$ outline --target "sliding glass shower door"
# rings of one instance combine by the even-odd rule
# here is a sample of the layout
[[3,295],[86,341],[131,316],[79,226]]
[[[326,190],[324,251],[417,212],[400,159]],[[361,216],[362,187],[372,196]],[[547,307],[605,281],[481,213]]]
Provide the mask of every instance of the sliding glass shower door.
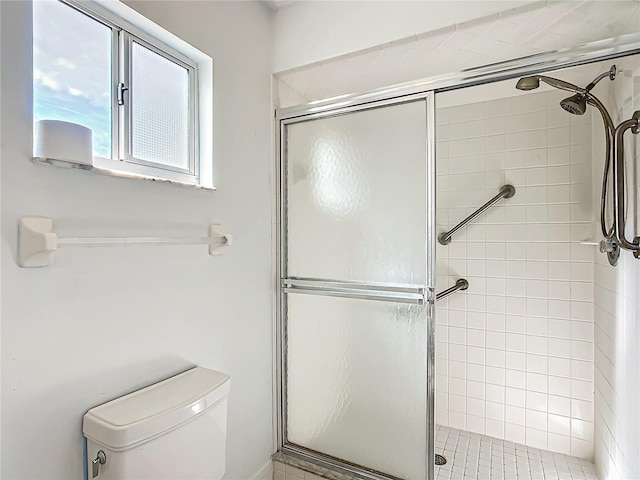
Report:
[[430,137],[432,113],[431,97],[425,94],[410,98],[281,120],[281,313],[281,400],[280,423],[281,451],[296,457],[373,478],[391,477],[416,480],[428,477],[433,451],[431,441],[433,418],[433,333],[430,321],[433,306],[432,241],[433,179]]

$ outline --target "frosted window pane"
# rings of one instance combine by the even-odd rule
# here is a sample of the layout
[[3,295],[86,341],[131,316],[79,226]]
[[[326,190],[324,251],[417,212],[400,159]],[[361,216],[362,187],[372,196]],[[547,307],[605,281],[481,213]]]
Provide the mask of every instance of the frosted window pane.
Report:
[[34,1],[33,6],[33,63],[34,75],[33,102],[34,120],[50,119],[66,121],[83,125],[92,130],[94,155],[110,158],[112,151],[112,119],[111,56],[112,40],[110,28],[86,15],[58,1]]
[[132,154],[135,159],[181,169],[189,169],[189,89],[189,73],[187,69],[133,41],[131,54],[132,62],[131,84],[132,132]]
[[410,103],[292,124],[287,127],[287,202],[288,276],[367,281],[424,284],[426,265],[426,170],[426,106],[424,100]]
[[401,478],[416,480],[424,478],[426,443],[426,307],[373,301],[291,294],[288,298],[287,337],[288,341],[287,362],[287,438],[289,442]]

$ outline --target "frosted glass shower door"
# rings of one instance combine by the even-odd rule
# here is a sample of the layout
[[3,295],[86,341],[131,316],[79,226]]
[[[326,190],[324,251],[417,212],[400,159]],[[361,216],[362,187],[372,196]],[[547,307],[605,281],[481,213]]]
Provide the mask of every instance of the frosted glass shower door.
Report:
[[283,132],[283,256],[281,280],[285,345],[284,364],[284,451],[307,452],[387,476],[416,480],[425,479],[428,423],[427,408],[427,288],[428,271],[427,256],[427,98],[285,123]]

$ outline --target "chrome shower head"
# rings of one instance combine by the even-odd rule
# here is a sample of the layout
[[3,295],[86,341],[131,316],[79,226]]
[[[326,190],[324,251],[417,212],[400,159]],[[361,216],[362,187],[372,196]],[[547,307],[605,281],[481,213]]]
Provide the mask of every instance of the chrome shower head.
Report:
[[536,89],[538,88],[540,84],[539,77],[535,76],[530,76],[528,77],[523,77],[519,79],[516,85],[517,89],[525,91]]
[[560,106],[566,111],[572,114],[577,115],[582,115],[586,112],[587,100],[587,95],[577,94],[570,97],[564,99],[560,102]]
[[540,80],[556,88],[576,93],[585,93],[585,89],[584,89],[565,81],[551,77],[537,75],[535,76],[523,77],[517,82],[516,87],[517,89],[526,91],[535,89],[540,86]]

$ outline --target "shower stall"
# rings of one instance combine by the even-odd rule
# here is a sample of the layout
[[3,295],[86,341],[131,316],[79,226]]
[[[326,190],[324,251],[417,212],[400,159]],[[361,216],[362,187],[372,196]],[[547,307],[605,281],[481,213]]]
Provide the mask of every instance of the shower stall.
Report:
[[[619,414],[639,418],[631,403],[613,406],[616,386],[622,374],[638,375],[616,359],[613,343],[622,341],[612,331],[618,292],[639,271],[631,251],[638,246],[638,129],[640,98],[640,44],[636,37],[493,65],[392,88],[279,110],[277,362],[278,451],[274,460],[329,478],[390,479],[618,479],[640,471],[637,458],[627,458],[623,468],[607,460],[625,439],[640,439],[636,426],[621,427]],[[638,325],[626,325],[627,334],[637,335]],[[627,305],[633,292],[621,292]]]

